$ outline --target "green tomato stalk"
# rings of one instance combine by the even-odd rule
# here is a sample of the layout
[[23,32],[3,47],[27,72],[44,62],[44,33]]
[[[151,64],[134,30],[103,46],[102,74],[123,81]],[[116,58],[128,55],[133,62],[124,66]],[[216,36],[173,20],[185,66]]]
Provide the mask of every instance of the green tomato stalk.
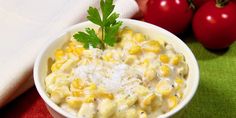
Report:
[[229,3],[229,0],[216,0],[216,5],[218,8],[222,8],[223,7]]
[[194,10],[196,9],[196,6],[195,6],[193,1],[195,0],[187,0],[188,4],[189,2],[189,7]]

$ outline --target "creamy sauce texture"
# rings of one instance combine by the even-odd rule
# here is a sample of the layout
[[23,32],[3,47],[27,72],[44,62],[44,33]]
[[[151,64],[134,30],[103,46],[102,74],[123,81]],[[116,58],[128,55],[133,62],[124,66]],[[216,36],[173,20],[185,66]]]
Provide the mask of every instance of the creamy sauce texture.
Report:
[[171,45],[159,39],[150,39],[143,34],[134,31],[126,27],[119,32],[118,37],[121,40],[113,47],[108,47],[104,50],[90,47],[89,49],[84,49],[82,44],[78,43],[73,38],[63,47],[55,51],[54,60],[50,74],[45,79],[46,91],[51,100],[61,107],[63,109],[80,118],[92,118],[96,117],[101,118],[138,118],[156,117],[169,111],[175,107],[182,99],[186,85],[186,80],[188,73],[188,66],[186,63],[183,55],[175,51]]

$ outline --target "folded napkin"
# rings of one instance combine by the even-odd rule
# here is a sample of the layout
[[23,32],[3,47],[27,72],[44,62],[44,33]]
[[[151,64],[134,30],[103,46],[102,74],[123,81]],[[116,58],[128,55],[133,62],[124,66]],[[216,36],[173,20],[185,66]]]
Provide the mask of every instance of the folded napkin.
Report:
[[[1,53],[0,60],[0,108],[8,102],[14,98],[22,93],[33,85],[32,74],[32,70],[33,64],[38,52],[44,45],[48,41],[49,37],[58,32],[72,25],[86,20],[88,6],[94,6],[99,7],[99,0],[0,0],[0,55]],[[129,18],[135,14],[138,10],[138,6],[134,0],[116,0],[115,3],[116,4],[115,11],[119,13],[121,17],[125,18]]]

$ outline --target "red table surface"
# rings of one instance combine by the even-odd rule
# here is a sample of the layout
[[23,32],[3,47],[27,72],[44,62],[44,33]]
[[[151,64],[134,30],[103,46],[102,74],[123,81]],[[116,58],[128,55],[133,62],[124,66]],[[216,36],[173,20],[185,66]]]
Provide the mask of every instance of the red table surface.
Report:
[[3,118],[52,118],[52,117],[48,111],[42,99],[39,95],[35,87],[33,87],[10,103],[6,105],[6,106],[1,109],[0,110],[0,117]]

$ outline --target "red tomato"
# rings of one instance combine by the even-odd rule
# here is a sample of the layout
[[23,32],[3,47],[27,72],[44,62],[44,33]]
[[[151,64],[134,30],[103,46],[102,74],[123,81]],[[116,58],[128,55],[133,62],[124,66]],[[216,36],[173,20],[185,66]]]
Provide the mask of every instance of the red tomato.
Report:
[[178,34],[183,32],[187,27],[191,20],[193,15],[193,11],[190,7],[187,1],[188,0],[149,0],[147,4],[147,9],[145,14],[144,12],[144,20],[148,22],[156,25],[166,29],[175,34]]
[[198,41],[204,45],[206,47],[212,49],[219,49],[226,48],[236,40],[236,4],[232,2],[229,2],[226,6],[220,7],[216,6],[216,2],[214,1],[209,1],[200,8],[196,13],[193,19],[193,30],[196,37]]

